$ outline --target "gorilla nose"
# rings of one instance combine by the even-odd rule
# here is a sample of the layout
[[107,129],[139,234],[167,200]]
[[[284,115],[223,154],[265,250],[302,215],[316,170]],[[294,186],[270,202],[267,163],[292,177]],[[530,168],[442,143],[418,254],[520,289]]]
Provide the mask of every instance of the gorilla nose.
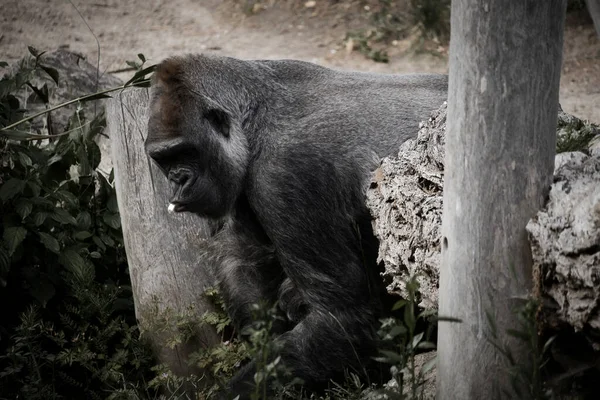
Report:
[[171,203],[179,204],[183,199],[185,195],[184,191],[187,186],[193,183],[193,175],[191,171],[186,169],[177,169],[169,171],[168,176],[169,184],[171,191]]
[[191,172],[185,169],[179,169],[175,170],[169,171],[168,179],[173,183],[174,183],[180,186],[184,186],[185,185],[187,181],[189,181],[192,176]]

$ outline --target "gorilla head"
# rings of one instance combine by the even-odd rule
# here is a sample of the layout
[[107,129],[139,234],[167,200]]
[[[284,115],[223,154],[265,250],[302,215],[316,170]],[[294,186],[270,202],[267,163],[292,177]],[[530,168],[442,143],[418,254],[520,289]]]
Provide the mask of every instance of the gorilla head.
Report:
[[158,66],[154,79],[148,137],[146,141],[146,151],[168,178],[171,189],[170,203],[174,205],[177,212],[187,211],[211,218],[223,217],[231,211],[242,189],[245,173],[248,167],[248,148],[242,125],[247,117],[234,97],[223,96],[217,89],[207,91],[218,83],[213,80],[206,82],[205,76],[194,74],[202,58],[176,58],[165,61]]

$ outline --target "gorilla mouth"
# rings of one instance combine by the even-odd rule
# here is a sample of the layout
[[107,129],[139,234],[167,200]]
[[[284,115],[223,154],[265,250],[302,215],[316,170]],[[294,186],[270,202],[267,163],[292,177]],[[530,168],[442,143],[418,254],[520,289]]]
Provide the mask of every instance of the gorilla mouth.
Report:
[[175,203],[171,202],[168,206],[168,211],[169,213],[173,213],[177,212],[177,213],[186,211],[185,205],[179,203]]

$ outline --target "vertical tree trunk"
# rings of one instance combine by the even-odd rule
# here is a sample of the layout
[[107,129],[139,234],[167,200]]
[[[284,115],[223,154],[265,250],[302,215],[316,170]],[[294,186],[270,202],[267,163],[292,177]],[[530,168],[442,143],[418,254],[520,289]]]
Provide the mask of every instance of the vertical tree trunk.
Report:
[[452,0],[448,125],[442,232],[442,258],[439,307],[440,315],[459,318],[461,323],[442,322],[439,327],[438,344],[438,399],[478,400],[499,398],[501,389],[511,390],[505,359],[489,342],[494,326],[488,322],[488,315],[494,321],[501,341],[509,344],[518,362],[528,362],[528,347],[508,336],[505,329],[516,328],[514,307],[521,305],[531,289],[531,253],[525,228],[528,221],[544,203],[552,178],[555,148],[558,99],[566,0]]
[[[135,304],[136,314],[141,329],[154,345],[160,361],[166,363],[175,374],[186,375],[195,371],[187,365],[187,355],[201,346],[208,346],[218,342],[219,338],[213,330],[197,323],[201,315],[210,307],[202,296],[206,288],[213,285],[213,278],[202,257],[204,239],[210,234],[207,222],[191,214],[168,214],[167,209],[169,192],[167,180],[145,154],[144,143],[147,132],[149,91],[142,89],[129,89],[109,100],[107,106],[107,123],[110,134],[117,195]],[[176,324],[186,320],[185,327],[196,326],[192,340],[186,340],[185,332],[178,332]],[[184,342],[173,347],[168,343],[177,343],[181,338]]]
[[586,0],[587,8],[595,26],[596,31],[599,38],[600,38],[600,0]]

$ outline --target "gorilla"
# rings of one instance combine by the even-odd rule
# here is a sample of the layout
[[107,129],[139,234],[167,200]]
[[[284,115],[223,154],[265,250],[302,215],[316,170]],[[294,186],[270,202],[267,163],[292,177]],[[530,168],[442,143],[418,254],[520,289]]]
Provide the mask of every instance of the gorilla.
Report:
[[[210,253],[228,311],[237,328],[242,329],[252,322],[252,304],[266,301],[277,304],[287,322],[276,339],[280,359],[309,390],[322,387],[350,370],[364,377],[375,354],[378,322],[386,310],[386,293],[377,262],[378,243],[372,231],[371,217],[364,200],[372,171],[377,168],[381,158],[395,153],[404,141],[416,135],[419,123],[447,99],[447,75],[393,75],[337,71],[306,62],[291,60],[248,60],[202,55],[188,55],[168,59],[159,64],[153,78],[146,153],[156,162],[168,179],[172,191],[170,208],[176,212],[190,212],[220,223],[220,230],[213,238]],[[229,390],[242,399],[248,399],[256,367],[251,361],[231,380]]]

